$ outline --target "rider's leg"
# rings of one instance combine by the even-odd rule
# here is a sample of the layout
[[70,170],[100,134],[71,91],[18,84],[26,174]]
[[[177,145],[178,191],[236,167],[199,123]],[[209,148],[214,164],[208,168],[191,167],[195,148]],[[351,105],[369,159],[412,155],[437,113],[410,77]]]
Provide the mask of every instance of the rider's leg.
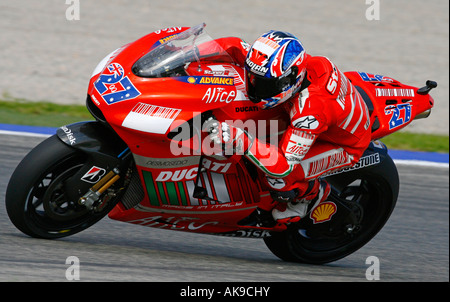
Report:
[[[280,223],[289,223],[298,221],[309,213],[321,203],[326,201],[331,191],[331,186],[324,180],[320,180],[316,179],[307,183],[313,188],[302,195],[298,195],[287,202],[279,202],[276,208],[272,212],[273,218]],[[278,192],[280,191],[271,193],[275,200],[279,201],[281,200],[276,198],[281,194],[285,194],[287,192]],[[296,191],[294,190],[288,191],[289,192]]]
[[271,195],[274,200],[278,201],[278,205],[272,212],[274,219],[281,223],[285,223],[296,222],[310,213],[321,203],[326,201],[330,193],[331,189],[330,185],[324,180],[319,178],[326,174],[351,166],[359,160],[359,156],[353,156],[348,153],[342,148],[330,143],[318,141],[311,148],[301,163],[297,164],[292,172],[285,178],[275,180],[267,177],[268,185],[272,187]]

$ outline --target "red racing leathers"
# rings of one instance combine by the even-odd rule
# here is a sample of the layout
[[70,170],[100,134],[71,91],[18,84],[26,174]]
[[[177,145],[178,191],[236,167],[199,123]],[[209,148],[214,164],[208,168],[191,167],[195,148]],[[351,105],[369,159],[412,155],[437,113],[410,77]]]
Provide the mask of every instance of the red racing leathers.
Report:
[[[277,147],[255,138],[245,156],[267,175],[268,184],[273,190],[284,191],[299,189],[299,197],[308,190],[309,182],[326,173],[355,164],[359,159],[369,144],[371,135],[370,130],[370,122],[368,109],[362,98],[355,88],[343,73],[326,57],[314,56],[307,55],[306,78],[301,91],[282,105],[290,115],[290,123]],[[238,63],[243,64],[246,53],[241,40],[236,38],[223,38],[219,42]]]

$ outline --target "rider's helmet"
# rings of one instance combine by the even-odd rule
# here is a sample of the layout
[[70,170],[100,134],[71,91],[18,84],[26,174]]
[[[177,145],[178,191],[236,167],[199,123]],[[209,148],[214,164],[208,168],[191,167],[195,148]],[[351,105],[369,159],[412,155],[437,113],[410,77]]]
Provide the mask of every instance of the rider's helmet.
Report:
[[299,90],[305,74],[306,68],[306,55],[305,50],[301,43],[296,37],[289,33],[280,31],[271,30],[258,38],[251,47],[247,55],[245,63],[246,74],[247,94],[250,100],[260,105],[263,109],[272,108],[284,102],[290,98]]

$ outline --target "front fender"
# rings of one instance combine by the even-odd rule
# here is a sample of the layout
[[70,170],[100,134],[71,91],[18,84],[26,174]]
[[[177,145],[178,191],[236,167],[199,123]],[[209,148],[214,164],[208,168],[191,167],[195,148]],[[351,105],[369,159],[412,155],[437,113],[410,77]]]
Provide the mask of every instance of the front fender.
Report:
[[72,200],[78,200],[80,193],[86,192],[96,182],[84,181],[86,175],[95,168],[105,171],[104,175],[110,171],[118,169],[119,173],[123,176],[129,165],[132,157],[127,145],[124,142],[112,129],[96,121],[90,121],[76,123],[60,127],[57,131],[57,137],[65,144],[83,153],[87,156],[84,164],[78,172],[65,182],[66,192]]
[[110,128],[96,121],[85,121],[63,126],[57,130],[57,136],[66,144],[83,152],[103,157],[111,157],[117,159],[127,148],[127,146],[123,140]]

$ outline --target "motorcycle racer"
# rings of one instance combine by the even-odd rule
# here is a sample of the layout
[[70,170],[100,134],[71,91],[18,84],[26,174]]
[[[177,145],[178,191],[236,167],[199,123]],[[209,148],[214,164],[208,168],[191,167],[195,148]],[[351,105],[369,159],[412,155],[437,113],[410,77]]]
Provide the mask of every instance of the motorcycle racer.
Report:
[[290,123],[277,147],[252,136],[243,130],[224,123],[215,123],[210,132],[210,138],[217,143],[221,143],[224,151],[244,154],[248,159],[265,173],[267,182],[271,189],[271,198],[279,204],[272,210],[272,216],[277,222],[285,224],[298,221],[309,213],[321,203],[325,202],[331,191],[330,185],[319,176],[353,165],[358,161],[370,142],[370,127],[369,111],[360,94],[342,72],[326,57],[309,55],[296,37],[286,32],[271,30],[258,38],[249,49],[242,46],[242,40],[234,38],[222,38],[219,42],[238,63],[245,66],[247,95],[249,99],[263,109],[268,110],[280,105],[289,113]]
[[[204,31],[205,23],[192,27],[173,27],[155,31],[108,54],[95,68],[87,89],[86,106],[94,119],[62,126],[55,133],[32,149],[17,166],[9,181],[4,200],[8,216],[16,228],[28,236],[51,239],[66,237],[85,230],[107,215],[111,219],[148,227],[233,237],[261,238],[274,255],[285,261],[318,264],[328,263],[346,257],[368,243],[385,225],[396,205],[400,190],[399,172],[385,145],[374,141],[401,130],[415,119],[427,117],[434,106],[434,98],[428,93],[438,85],[429,79],[424,87],[414,87],[379,74],[351,71],[342,74],[329,59],[307,55],[298,39],[287,33],[268,33],[251,46],[238,38],[213,39]],[[359,157],[366,145],[369,126],[372,141],[356,165],[346,168]],[[367,102],[373,124],[369,122],[361,97]],[[341,167],[347,167],[333,175],[325,174]]]

